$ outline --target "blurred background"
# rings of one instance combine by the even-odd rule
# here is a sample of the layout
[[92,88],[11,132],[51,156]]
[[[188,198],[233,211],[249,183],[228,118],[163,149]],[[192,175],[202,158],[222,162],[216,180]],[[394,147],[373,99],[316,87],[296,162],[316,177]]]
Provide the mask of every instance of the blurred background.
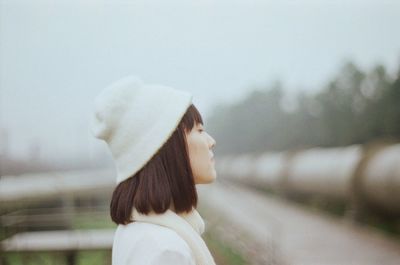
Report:
[[219,264],[398,264],[400,257],[400,33],[400,2],[392,0],[321,0],[275,1],[248,0],[194,1],[172,0],[103,1],[0,0],[0,264],[111,264],[112,235],[116,227],[111,221],[108,210],[111,193],[115,182],[113,162],[106,145],[93,137],[88,130],[95,96],[108,84],[128,74],[138,75],[146,82],[167,85],[190,92],[205,121],[205,129],[218,141],[215,149],[218,180],[211,185],[199,185],[200,212],[206,221],[207,231],[204,236]]

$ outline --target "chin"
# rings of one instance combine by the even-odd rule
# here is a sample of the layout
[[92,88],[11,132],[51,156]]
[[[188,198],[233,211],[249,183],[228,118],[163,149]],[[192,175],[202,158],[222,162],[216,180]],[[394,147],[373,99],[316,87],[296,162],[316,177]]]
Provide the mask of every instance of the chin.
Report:
[[206,177],[202,177],[197,180],[196,183],[197,184],[209,184],[213,182],[215,181],[213,180],[215,180],[217,176],[215,172],[211,174]]

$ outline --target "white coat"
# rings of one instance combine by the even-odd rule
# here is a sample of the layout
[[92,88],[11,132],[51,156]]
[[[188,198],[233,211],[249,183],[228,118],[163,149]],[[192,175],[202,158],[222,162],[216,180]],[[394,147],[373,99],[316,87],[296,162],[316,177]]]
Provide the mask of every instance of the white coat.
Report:
[[174,230],[160,225],[143,222],[133,222],[126,225],[118,225],[114,237],[114,241],[112,249],[112,265],[196,265],[193,253],[188,245]]

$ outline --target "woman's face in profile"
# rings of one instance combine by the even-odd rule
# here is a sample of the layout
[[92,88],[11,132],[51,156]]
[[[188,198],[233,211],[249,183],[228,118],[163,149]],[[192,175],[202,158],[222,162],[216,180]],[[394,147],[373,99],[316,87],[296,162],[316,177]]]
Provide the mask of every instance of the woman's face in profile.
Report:
[[216,142],[204,129],[203,125],[201,123],[197,123],[190,132],[186,134],[186,140],[187,138],[189,157],[191,166],[195,182],[195,184],[203,184],[210,183],[214,181],[216,177],[215,162],[213,157],[214,155],[211,149],[215,146]]

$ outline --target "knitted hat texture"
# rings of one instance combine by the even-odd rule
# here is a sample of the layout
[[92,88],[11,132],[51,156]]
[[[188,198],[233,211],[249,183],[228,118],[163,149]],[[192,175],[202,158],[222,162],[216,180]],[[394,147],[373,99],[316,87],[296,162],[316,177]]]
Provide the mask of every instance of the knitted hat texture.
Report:
[[127,179],[137,173],[153,156],[163,145],[173,133],[188,108],[192,102],[192,95],[187,92],[175,89],[170,87],[143,83],[138,77],[128,76],[117,81],[105,88],[96,98],[94,104],[94,115],[91,126],[91,131],[94,136],[106,142],[112,154],[115,164],[117,172],[117,184]]

